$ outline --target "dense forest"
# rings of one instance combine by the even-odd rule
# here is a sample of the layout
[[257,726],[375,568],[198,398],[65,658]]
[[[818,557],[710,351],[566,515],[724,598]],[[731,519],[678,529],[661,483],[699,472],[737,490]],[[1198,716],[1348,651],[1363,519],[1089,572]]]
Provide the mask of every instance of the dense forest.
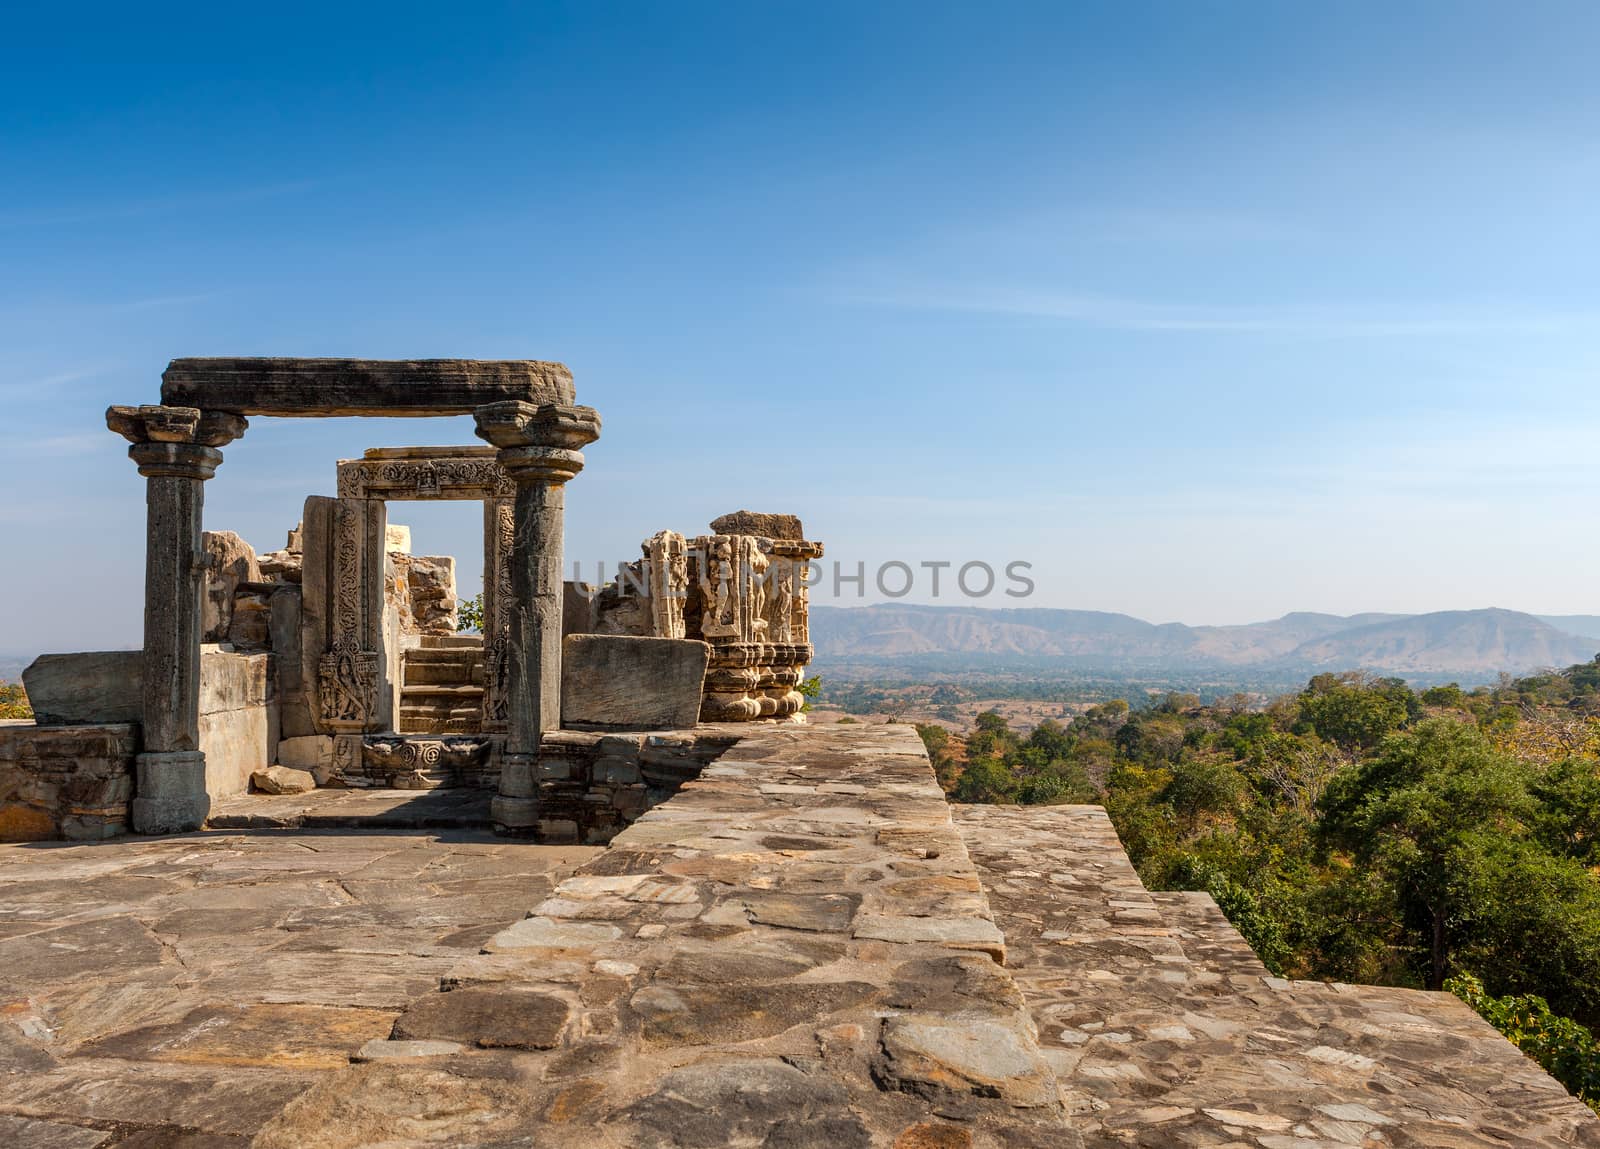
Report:
[[1243,697],[1202,704],[1197,696],[1173,694],[1136,709],[1118,700],[1096,706],[1065,725],[1047,721],[1023,736],[991,712],[962,738],[938,726],[918,726],[953,801],[1002,803],[1103,802],[1147,887],[1209,891],[1270,968],[1286,976],[1454,990],[1592,1105],[1600,1098],[1600,1057],[1591,1031],[1600,1019],[1600,667],[1597,661],[1468,692],[1453,684],[1415,692],[1402,680],[1352,674],[1315,676],[1303,690],[1263,705]]

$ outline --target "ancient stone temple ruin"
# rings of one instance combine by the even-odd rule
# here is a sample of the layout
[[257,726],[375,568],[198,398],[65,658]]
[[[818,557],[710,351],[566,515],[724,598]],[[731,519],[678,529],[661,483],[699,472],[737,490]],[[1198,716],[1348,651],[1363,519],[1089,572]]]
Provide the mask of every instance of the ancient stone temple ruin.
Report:
[[[174,361],[164,373],[160,406],[112,407],[106,416],[148,484],[145,638],[143,651],[45,656],[24,675],[41,723],[6,735],[40,761],[64,738],[82,760],[84,738],[101,737],[98,787],[80,770],[66,790],[38,784],[13,836],[86,836],[199,829],[217,801],[257,789],[478,787],[495,791],[491,819],[503,833],[600,842],[665,795],[703,762],[717,735],[685,739],[662,733],[707,724],[794,720],[804,700],[796,690],[808,661],[806,561],[822,554],[793,516],[737,512],[693,538],[666,529],[644,542],[642,556],[603,588],[562,581],[563,488],[585,465],[580,449],[599,437],[599,415],[577,404],[571,376],[560,364],[541,362],[196,359]],[[472,415],[485,446],[375,448],[332,467],[329,494],[311,494],[283,549],[259,555],[233,533],[202,530],[203,488],[254,417]],[[391,503],[465,499],[483,504],[482,632],[457,633],[454,558],[410,555],[409,530],[389,522]],[[136,741],[131,783],[122,767]]]
[[[107,416],[147,483],[148,529],[143,650],[43,655],[24,676],[38,722],[0,724],[0,841],[0,922],[0,1146],[40,1149],[337,1149],[512,1146],[811,1149],[1441,1149],[1600,1146],[1600,1120],[1452,995],[1275,978],[1205,894],[1146,891],[1100,807],[951,806],[910,726],[799,722],[808,645],[807,578],[821,550],[790,515],[736,512],[693,534],[661,530],[603,587],[562,581],[563,493],[601,429],[563,366],[538,361],[175,360],[154,407],[113,407]],[[232,443],[259,417],[473,415],[483,447],[379,447],[335,464],[280,550],[258,554],[231,532],[202,530],[202,494]],[[484,504],[482,631],[457,630],[454,561],[414,553],[390,503],[464,498]]]

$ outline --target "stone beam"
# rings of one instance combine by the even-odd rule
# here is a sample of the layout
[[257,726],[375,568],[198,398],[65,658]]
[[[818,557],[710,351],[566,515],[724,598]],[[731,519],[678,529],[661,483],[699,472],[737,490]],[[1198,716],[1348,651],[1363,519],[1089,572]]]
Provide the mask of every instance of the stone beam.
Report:
[[315,358],[187,358],[173,360],[163,374],[162,401],[164,405],[241,414],[295,417],[372,416],[376,417],[466,415],[485,405],[517,400],[538,405],[574,403],[575,394],[571,372],[561,363],[540,361],[319,359]]

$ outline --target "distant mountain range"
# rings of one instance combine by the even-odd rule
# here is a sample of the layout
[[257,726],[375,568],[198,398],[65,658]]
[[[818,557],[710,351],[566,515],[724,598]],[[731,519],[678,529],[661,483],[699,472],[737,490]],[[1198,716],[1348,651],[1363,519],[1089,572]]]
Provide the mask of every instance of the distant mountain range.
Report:
[[1267,622],[1235,626],[1152,624],[1123,614],[1038,608],[1002,609],[882,604],[860,608],[812,607],[811,630],[819,661],[973,660],[1048,663],[1070,668],[1127,671],[1242,669],[1293,672],[1358,669],[1398,675],[1453,676],[1485,682],[1501,672],[1520,673],[1590,661],[1600,650],[1600,616],[1537,616],[1503,609],[1343,616],[1298,612]]

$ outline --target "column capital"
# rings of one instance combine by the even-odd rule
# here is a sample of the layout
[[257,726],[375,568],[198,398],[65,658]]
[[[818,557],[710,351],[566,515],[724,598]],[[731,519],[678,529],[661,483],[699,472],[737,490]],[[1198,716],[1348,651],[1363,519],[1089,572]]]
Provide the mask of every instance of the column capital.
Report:
[[514,481],[520,484],[540,482],[562,484],[574,477],[585,464],[580,448],[600,437],[600,419],[597,412],[590,407],[553,404],[541,405],[516,400],[489,404],[475,409],[476,435],[499,448],[498,460]]
[[113,406],[107,409],[106,417],[108,428],[130,441],[129,454],[145,477],[172,477],[205,480],[211,478],[223,458],[219,448],[242,435],[248,424],[243,416],[225,412],[200,410],[195,408],[149,405],[145,406]]

